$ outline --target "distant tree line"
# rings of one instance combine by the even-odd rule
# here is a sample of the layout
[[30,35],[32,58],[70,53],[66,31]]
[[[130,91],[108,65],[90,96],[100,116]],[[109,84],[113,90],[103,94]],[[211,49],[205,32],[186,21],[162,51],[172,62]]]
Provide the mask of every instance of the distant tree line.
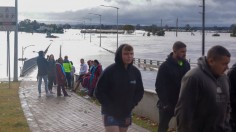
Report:
[[40,33],[44,33],[48,32],[53,33],[64,33],[64,29],[69,29],[72,27],[68,24],[61,25],[51,24],[40,23],[35,20],[31,21],[30,19],[26,19],[24,20],[19,22],[19,31],[23,32],[27,32],[34,33],[32,32]]
[[[65,24],[50,24],[40,23],[35,20],[31,21],[30,19],[26,19],[20,22],[19,23],[19,31],[28,32],[35,32],[44,33],[48,32],[55,33],[64,33],[64,29],[71,29],[69,28],[78,29],[100,29],[100,25],[91,25],[79,24],[75,25]],[[157,35],[161,36],[165,34],[164,30],[165,31],[172,31],[176,30],[176,27],[174,26],[164,25],[166,26],[158,26],[154,24],[153,24],[149,26],[144,26],[139,24],[135,25],[131,25],[127,24],[125,25],[118,25],[118,29],[121,30],[125,30],[130,33],[134,32],[136,30],[144,30],[148,32],[154,34],[152,35]],[[210,30],[220,32],[227,32],[231,33],[231,36],[236,36],[236,24],[233,24],[229,27],[219,27],[215,26],[211,27],[206,27],[205,30]],[[191,27],[190,24],[186,24],[185,26],[179,27],[178,26],[178,31],[182,32],[186,31],[191,32],[199,30],[202,30],[202,27]],[[101,29],[117,29],[117,25],[106,25],[102,24],[101,27]]]

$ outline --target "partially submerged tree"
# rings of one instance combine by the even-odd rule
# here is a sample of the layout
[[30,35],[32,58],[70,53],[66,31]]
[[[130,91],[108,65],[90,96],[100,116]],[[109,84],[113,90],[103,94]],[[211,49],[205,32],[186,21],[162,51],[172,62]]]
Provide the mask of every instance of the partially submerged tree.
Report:
[[132,25],[124,25],[123,28],[123,30],[127,31],[127,33],[133,33],[135,29],[136,28]]

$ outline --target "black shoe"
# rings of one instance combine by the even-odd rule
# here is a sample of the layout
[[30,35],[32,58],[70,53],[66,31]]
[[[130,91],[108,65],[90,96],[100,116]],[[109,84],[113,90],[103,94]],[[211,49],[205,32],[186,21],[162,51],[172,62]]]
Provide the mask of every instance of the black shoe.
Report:
[[63,95],[57,95],[57,97],[61,97]]

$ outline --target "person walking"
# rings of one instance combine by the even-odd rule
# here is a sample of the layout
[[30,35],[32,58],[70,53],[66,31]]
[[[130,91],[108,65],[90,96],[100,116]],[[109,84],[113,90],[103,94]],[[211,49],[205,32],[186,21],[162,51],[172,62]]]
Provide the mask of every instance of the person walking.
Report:
[[132,45],[126,44],[120,45],[115,54],[115,63],[107,67],[101,75],[97,83],[95,90],[95,95],[98,100],[101,104],[101,109],[103,116],[103,120],[106,132],[126,132],[131,124],[132,120],[131,119],[131,114],[132,110],[138,103],[142,99],[144,91],[142,79],[140,71],[136,67],[132,65],[134,53]]
[[66,75],[63,65],[62,67],[63,61],[63,59],[61,58],[59,58],[57,63],[56,64],[56,71],[57,87],[57,96],[60,97],[61,95],[61,89],[64,95],[64,97],[70,97],[70,94],[69,96],[65,89],[66,79]]
[[68,89],[72,89],[71,84],[71,74],[72,66],[69,60],[68,61],[68,56],[65,56],[64,58],[63,67],[65,71],[67,83],[67,87]]
[[231,107],[230,118],[230,123],[232,130],[232,132],[235,132],[236,130],[236,62],[230,69],[227,74],[229,78],[230,84],[230,103]]
[[187,61],[185,57],[186,57],[186,46],[183,42],[179,41],[178,41],[173,44],[173,52],[170,53],[167,58],[166,61],[162,63],[158,70],[155,86],[157,95],[158,95],[159,99],[157,103],[157,107],[159,108],[159,121],[158,132],[167,132],[169,122],[174,115],[174,110],[178,99],[180,87],[181,85],[181,80],[182,78],[189,69],[190,71],[190,65]]
[[228,78],[224,72],[228,69],[228,65],[230,61],[230,54],[228,50],[222,46],[217,45],[212,47],[208,50],[207,57],[203,56],[198,59],[198,66],[186,73],[181,82],[181,86],[179,98],[175,111],[177,123],[177,131],[180,132],[231,132],[229,121],[230,102],[229,91],[229,82]]
[[54,81],[55,83],[56,77],[56,67],[55,63],[56,63],[54,59],[54,55],[52,53],[49,57],[48,62],[49,66],[48,64],[48,88],[50,93],[53,94],[52,89]]
[[44,80],[45,88],[46,96],[47,96],[51,95],[49,94],[48,85],[48,62],[45,57],[45,55],[43,51],[40,51],[38,52],[39,56],[37,58],[38,74],[37,73],[38,85],[38,91],[39,95],[37,96],[41,97],[41,89],[42,79]]

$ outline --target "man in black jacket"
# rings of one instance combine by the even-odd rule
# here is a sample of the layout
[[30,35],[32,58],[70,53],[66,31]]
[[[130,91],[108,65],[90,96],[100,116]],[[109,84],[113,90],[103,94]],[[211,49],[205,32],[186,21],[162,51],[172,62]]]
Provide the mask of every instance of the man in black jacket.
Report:
[[43,51],[39,51],[38,53],[39,55],[37,59],[38,73],[37,77],[38,81],[38,87],[39,97],[41,97],[41,89],[42,79],[43,79],[45,84],[45,88],[46,96],[47,96],[51,95],[49,94],[48,85],[48,62],[44,56],[45,56]]
[[117,50],[115,56],[115,63],[107,67],[102,74],[99,79],[95,90],[95,94],[102,106],[102,111],[105,129],[106,129],[106,132],[125,132],[128,130],[128,126],[131,125],[131,113],[132,109],[136,106],[143,96],[144,91],[141,74],[137,68],[132,65],[133,59],[133,47],[127,44],[122,44]]
[[231,109],[230,118],[230,122],[232,129],[233,132],[235,132],[236,130],[236,62],[230,69],[227,75],[228,75],[230,82],[230,99]]
[[188,62],[187,62],[185,58],[186,54],[186,45],[182,42],[179,41],[175,42],[173,46],[173,50],[168,57],[165,62],[163,62],[159,68],[156,79],[156,81],[155,85],[157,94],[159,98],[157,105],[159,109],[159,123],[158,132],[165,132],[168,130],[168,126],[169,122],[174,115],[174,111],[178,98],[181,84],[181,80],[182,78],[189,69],[190,71],[190,66]]

